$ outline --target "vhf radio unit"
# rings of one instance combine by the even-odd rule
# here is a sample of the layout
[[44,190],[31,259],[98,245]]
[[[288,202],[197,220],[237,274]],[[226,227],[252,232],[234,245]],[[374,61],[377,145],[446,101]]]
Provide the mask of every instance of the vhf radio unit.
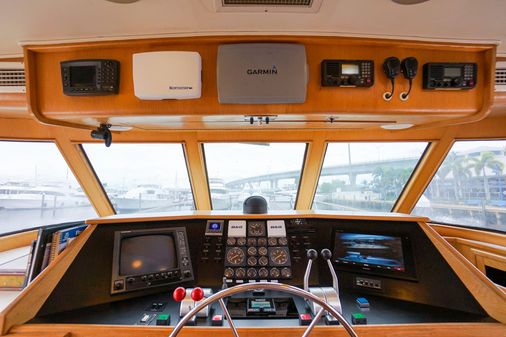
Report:
[[321,64],[321,85],[324,87],[371,87],[374,83],[374,62],[371,60],[323,60]]
[[63,87],[63,94],[70,96],[84,96],[113,95],[118,94],[119,88],[119,62],[115,60],[108,60],[97,59],[93,60],[74,60],[61,62],[61,72]]
[[477,63],[426,63],[423,67],[423,89],[448,90],[472,89],[476,86],[477,78]]

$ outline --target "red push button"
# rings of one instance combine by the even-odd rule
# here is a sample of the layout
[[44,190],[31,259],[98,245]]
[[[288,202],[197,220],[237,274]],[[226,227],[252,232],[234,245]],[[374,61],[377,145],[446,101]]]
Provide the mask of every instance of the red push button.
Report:
[[218,314],[216,315],[214,315],[211,320],[212,326],[222,326],[223,324],[223,316]]
[[304,313],[299,315],[299,325],[303,326],[304,325],[309,325],[312,320],[312,318],[310,314],[308,313]]

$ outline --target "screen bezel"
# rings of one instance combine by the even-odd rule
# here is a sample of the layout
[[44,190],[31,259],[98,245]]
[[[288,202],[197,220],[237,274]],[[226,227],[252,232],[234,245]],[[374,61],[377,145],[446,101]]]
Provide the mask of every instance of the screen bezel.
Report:
[[150,274],[155,274],[161,271],[154,271],[150,273],[139,274],[120,275],[121,244],[122,240],[128,238],[144,236],[149,235],[170,235],[173,237],[176,256],[176,267],[168,271],[180,270],[180,250],[178,236],[177,237],[178,232],[181,232],[182,228],[162,228],[158,229],[137,230],[127,231],[119,231],[115,232],[114,239],[113,261],[112,272],[112,279],[125,279],[129,277],[132,277]]
[[[69,83],[68,88],[84,88],[97,89],[100,85],[99,76],[98,76],[101,72],[101,60],[96,61],[92,60],[86,61],[88,60],[79,60],[75,61],[67,61],[62,63],[62,67],[68,68],[69,79]],[[74,83],[73,85],[71,77],[72,68],[80,68],[83,67],[95,67],[95,76],[94,74],[95,83],[90,85],[80,85],[76,86]]]
[[[418,279],[416,271],[416,265],[413,252],[412,240],[410,239],[410,235],[406,233],[397,233],[389,231],[383,231],[379,232],[375,231],[368,231],[349,229],[334,228],[332,242],[332,263],[337,270],[352,272],[358,272],[364,274],[393,278],[417,281]],[[403,271],[383,269],[371,269],[359,264],[354,265],[348,264],[342,264],[335,261],[335,253],[336,237],[338,232],[343,233],[355,234],[378,235],[389,236],[401,238],[402,246],[402,250],[405,270]]]
[[[119,241],[118,264],[118,276],[121,277],[137,276],[149,274],[154,274],[162,272],[166,272],[180,269],[179,268],[179,253],[177,245],[177,238],[174,234],[176,233],[161,233],[158,232],[154,233],[146,233],[139,235],[129,235],[121,236]],[[131,238],[138,238],[146,236],[169,236],[172,238],[175,252],[175,267],[166,269],[165,271],[150,271],[145,273],[127,274],[121,274],[121,263],[123,244],[123,240]]]

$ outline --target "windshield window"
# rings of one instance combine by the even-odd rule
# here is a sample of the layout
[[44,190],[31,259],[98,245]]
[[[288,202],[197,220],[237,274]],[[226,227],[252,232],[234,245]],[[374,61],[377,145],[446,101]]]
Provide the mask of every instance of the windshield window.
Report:
[[212,205],[214,210],[242,210],[243,201],[248,197],[254,195],[263,196],[267,201],[270,210],[294,210],[306,147],[306,143],[206,143],[204,147]]
[[357,211],[361,210],[374,211],[391,211],[396,201],[420,159],[428,143],[424,142],[396,143],[332,143],[328,145],[315,197],[313,203],[313,209],[345,211]]
[[194,202],[182,145],[178,144],[127,144],[115,143],[109,149],[102,144],[83,144],[86,153],[111,202],[117,213],[176,211],[194,209]]
[[505,172],[506,160],[506,140],[500,141],[459,141],[455,143],[413,211],[414,214],[428,216],[434,221],[453,224],[478,227],[506,231],[506,176]]
[[70,221],[75,221],[93,217],[97,215],[83,191],[54,143],[44,142],[26,142],[0,141],[0,156],[3,160],[0,166],[0,234],[15,231],[52,224]]

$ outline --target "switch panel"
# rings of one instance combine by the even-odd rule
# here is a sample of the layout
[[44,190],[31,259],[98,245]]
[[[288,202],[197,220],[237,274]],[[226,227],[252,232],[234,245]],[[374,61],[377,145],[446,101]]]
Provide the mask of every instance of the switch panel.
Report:
[[371,288],[373,289],[380,290],[382,289],[382,285],[380,280],[367,278],[361,277],[356,277],[355,280],[355,285],[359,287]]

